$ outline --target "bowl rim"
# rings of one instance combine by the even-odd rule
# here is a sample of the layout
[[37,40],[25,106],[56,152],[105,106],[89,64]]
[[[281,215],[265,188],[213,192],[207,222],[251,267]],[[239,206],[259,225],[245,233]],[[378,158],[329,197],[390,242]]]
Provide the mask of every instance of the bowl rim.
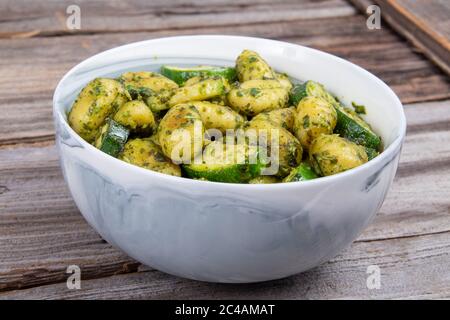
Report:
[[[330,183],[345,179],[350,176],[359,174],[372,167],[379,166],[383,167],[389,163],[401,149],[406,133],[406,119],[402,103],[398,97],[388,85],[372,73],[357,65],[349,61],[329,53],[316,49],[305,46],[282,41],[269,39],[260,37],[252,37],[214,34],[212,35],[190,35],[163,37],[134,42],[105,50],[93,55],[77,64],[68,71],[61,79],[56,86],[53,97],[53,115],[56,126],[58,121],[63,125],[65,130],[85,149],[92,153],[97,157],[99,161],[108,162],[114,165],[121,165],[128,170],[136,174],[146,175],[151,178],[159,178],[168,182],[166,183],[185,184],[191,184],[200,187],[228,187],[236,189],[257,190],[268,190],[282,188],[299,188]],[[284,183],[260,184],[236,183],[206,181],[174,176],[139,167],[113,157],[99,150],[79,136],[69,125],[62,115],[63,111],[58,109],[58,100],[60,91],[68,77],[74,73],[81,67],[102,56],[121,50],[154,42],[163,41],[175,41],[181,39],[186,40],[193,39],[219,40],[225,38],[232,40],[246,40],[257,41],[293,47],[299,47],[309,54],[320,55],[332,60],[336,63],[344,64],[351,67],[377,83],[385,90],[392,100],[392,107],[397,109],[399,125],[398,134],[394,141],[376,157],[362,165],[337,174],[304,181]]]

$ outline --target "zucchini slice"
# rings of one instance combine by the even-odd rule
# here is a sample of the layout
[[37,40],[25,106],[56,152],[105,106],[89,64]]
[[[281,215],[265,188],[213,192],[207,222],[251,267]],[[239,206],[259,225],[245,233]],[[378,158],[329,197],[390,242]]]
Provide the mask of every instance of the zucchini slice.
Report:
[[194,163],[183,166],[183,171],[187,177],[197,179],[204,179],[209,181],[235,183],[245,183],[254,178],[261,175],[262,170],[266,165],[266,161],[262,159],[260,151],[257,147],[244,144],[233,144],[227,145],[219,140],[211,143],[206,146],[203,153],[203,158],[201,163]]
[[327,92],[323,85],[317,82],[309,80],[303,83],[294,85],[290,92],[290,100],[289,98],[290,105],[297,106],[300,101],[304,98],[308,96],[320,97],[334,104],[336,102],[332,95]]
[[192,101],[201,101],[210,99],[222,96],[226,90],[225,88],[226,86],[224,78],[220,77],[210,77],[191,85],[178,88],[168,102],[169,106],[173,107],[175,105]]
[[199,77],[203,78],[210,77],[219,76],[224,78],[230,82],[233,82],[236,78],[236,72],[235,68],[229,67],[203,66],[192,67],[188,67],[184,68],[175,66],[163,65],[161,68],[161,74],[174,81],[179,85],[183,85],[187,80],[193,77]]
[[104,152],[116,158],[122,150],[127,140],[129,134],[129,130],[115,121],[110,118],[106,123],[101,129],[99,134],[95,142],[95,147]]
[[345,108],[338,104],[335,104],[335,108],[337,113],[337,123],[334,130],[334,133],[337,133],[341,136],[360,145],[377,150],[380,150],[382,146],[381,139],[378,135],[373,132],[368,124],[353,111],[349,109]]
[[319,177],[315,172],[310,165],[304,162],[302,162],[298,167],[294,168],[288,176],[283,179],[283,182],[293,182],[310,180],[315,179]]

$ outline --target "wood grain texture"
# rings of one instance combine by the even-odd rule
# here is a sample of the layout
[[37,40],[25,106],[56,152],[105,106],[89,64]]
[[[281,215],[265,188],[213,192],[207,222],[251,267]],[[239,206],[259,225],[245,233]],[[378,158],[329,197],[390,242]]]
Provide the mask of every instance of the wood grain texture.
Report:
[[[61,175],[54,145],[50,143],[0,148],[0,291],[31,287],[65,281],[67,265],[79,264],[84,279],[94,279],[114,274],[131,273],[126,275],[83,282],[85,291],[69,292],[63,284],[14,292],[5,292],[1,297],[55,298],[59,296],[70,298],[105,298],[116,297],[150,298],[221,297],[237,297],[242,288],[242,297],[270,298],[333,297],[395,297],[430,296],[444,297],[449,295],[450,279],[442,278],[450,264],[450,179],[450,101],[405,106],[409,128],[397,176],[385,202],[375,220],[347,251],[331,262],[306,274],[275,282],[253,286],[216,286],[178,279],[144,267],[145,273],[137,273],[139,264],[106,243],[85,222],[73,203]],[[384,265],[387,279],[385,291],[369,291],[365,286],[365,269],[372,263]]]
[[0,105],[3,111],[0,121],[0,144],[6,144],[52,140],[54,131],[51,112],[51,97],[58,81],[71,67],[86,58],[101,51],[121,44],[163,36],[197,33],[210,34],[236,34],[257,36],[284,40],[317,48],[347,59],[369,70],[389,84],[405,103],[450,98],[450,84],[448,78],[422,57],[413,52],[405,43],[387,29],[371,32],[365,26],[365,20],[361,15],[341,18],[319,19],[279,22],[249,25],[213,27],[197,31],[193,29],[111,34],[77,35],[62,37],[49,37],[25,39],[0,39],[0,68],[2,76],[0,80]]
[[392,27],[410,41],[449,75],[450,75],[450,2],[446,0],[373,0],[369,1],[365,0],[350,0],[355,4],[364,12],[370,3],[380,6],[383,19]]
[[[259,0],[255,1],[237,0],[227,1],[223,0],[205,1],[198,0],[190,1],[184,0],[166,1],[162,0],[150,1],[131,0],[117,1],[100,0],[95,1],[81,0],[76,2],[81,12],[81,29],[75,31],[77,34],[108,33],[161,30],[181,30],[187,28],[207,28],[216,26],[243,25],[281,21],[292,21],[302,19],[312,19],[354,15],[357,11],[344,0],[324,0],[320,1],[302,0],[289,0],[277,1]],[[5,0],[1,2],[2,10],[2,17],[0,21],[0,37],[19,37],[64,35],[74,31],[67,29],[66,22],[67,17],[66,8],[75,2],[70,0],[31,1],[25,0]]]
[[87,277],[96,277],[136,270],[138,265],[124,254],[114,249],[103,241],[82,219],[72,200],[61,175],[55,148],[51,145],[47,147],[38,146],[29,148],[1,149],[0,154],[0,214],[1,218],[0,237],[0,291],[13,285],[17,287],[38,285],[42,283],[63,281],[66,277],[64,270],[71,264],[81,264],[88,270]]
[[[369,242],[357,242],[342,254],[329,262],[307,272],[280,280],[248,285],[211,284],[178,278],[153,270],[109,277],[100,279],[81,281],[81,290],[68,290],[65,283],[44,286],[23,290],[0,293],[0,299],[346,299],[360,299],[364,298],[377,299],[391,299],[450,298],[450,279],[446,278],[450,264],[450,232],[437,235]],[[366,285],[367,277],[367,267],[371,265],[377,265],[381,272],[381,288],[369,290]]]

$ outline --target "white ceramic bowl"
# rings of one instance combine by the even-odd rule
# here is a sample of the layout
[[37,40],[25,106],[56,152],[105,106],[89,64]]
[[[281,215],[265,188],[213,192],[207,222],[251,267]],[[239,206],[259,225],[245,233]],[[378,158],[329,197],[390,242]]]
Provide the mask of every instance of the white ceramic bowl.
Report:
[[[65,180],[78,207],[85,218],[107,241],[142,263],[171,274],[203,281],[240,283],[263,281],[285,277],[311,268],[331,258],[353,241],[378,211],[394,178],[405,133],[406,123],[401,102],[387,85],[370,73],[347,61],[316,50],[284,42],[256,38],[228,36],[187,36],[158,39],[134,43],[109,50],[87,59],[68,72],[57,86],[53,99],[58,148]],[[157,70],[163,64],[188,65],[206,64],[221,65],[234,65],[234,60],[244,48],[258,51],[276,70],[301,80],[313,79],[322,83],[346,103],[353,101],[366,105],[367,120],[382,137],[386,150],[369,163],[343,173],[306,182],[263,185],[245,185],[207,182],[169,176],[134,166],[109,156],[84,141],[68,126],[66,114],[80,89],[94,78],[101,76],[116,76],[125,71],[136,70]]]

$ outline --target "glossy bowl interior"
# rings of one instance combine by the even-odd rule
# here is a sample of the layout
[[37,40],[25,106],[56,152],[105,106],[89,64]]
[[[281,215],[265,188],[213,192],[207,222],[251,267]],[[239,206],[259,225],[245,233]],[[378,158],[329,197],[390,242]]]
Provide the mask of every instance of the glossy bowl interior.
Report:
[[[284,277],[303,271],[331,258],[352,242],[369,222],[381,205],[395,174],[406,127],[402,105],[394,93],[380,80],[365,70],[337,57],[312,49],[283,42],[257,38],[226,36],[185,36],[143,41],[105,51],[82,62],[67,73],[57,86],[53,99],[57,142],[63,173],[76,204],[88,222],[109,242],[143,263],[172,274],[199,280],[219,282],[256,282]],[[367,120],[384,141],[385,149],[377,158],[359,167],[337,175],[305,182],[265,185],[243,185],[207,182],[169,176],[130,165],[100,152],[82,139],[68,126],[66,115],[79,91],[94,77],[115,77],[126,71],[140,70],[157,71],[162,64],[187,65],[209,64],[214,65],[234,65],[235,58],[244,48],[258,51],[278,72],[285,72],[295,79],[306,80],[311,79],[322,83],[342,101],[349,105],[352,101],[366,106]]]

